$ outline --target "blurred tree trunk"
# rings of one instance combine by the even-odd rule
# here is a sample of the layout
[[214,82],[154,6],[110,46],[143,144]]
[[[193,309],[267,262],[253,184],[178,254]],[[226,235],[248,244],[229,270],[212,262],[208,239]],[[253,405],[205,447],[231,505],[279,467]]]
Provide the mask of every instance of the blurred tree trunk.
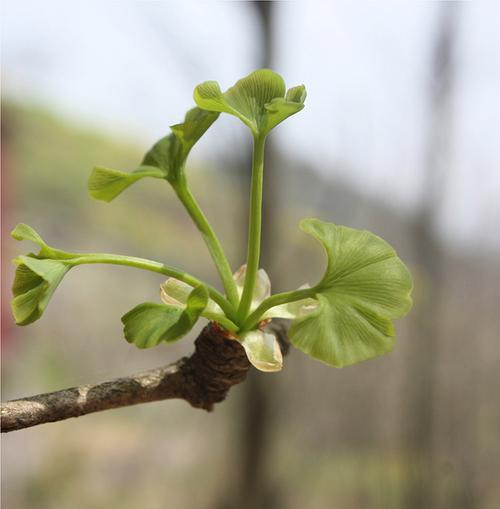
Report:
[[[239,411],[233,460],[235,463],[231,469],[231,474],[234,478],[234,482],[228,490],[220,507],[224,509],[267,509],[279,507],[279,494],[270,477],[271,438],[273,427],[271,411],[276,395],[276,379],[254,369],[249,372],[247,379],[241,388],[242,394]],[[266,146],[262,224],[262,247],[260,264],[269,274],[274,286],[281,284],[277,280],[277,271],[273,264],[273,254],[277,247],[273,232],[273,227],[275,218],[274,205],[279,198],[279,187],[275,181],[273,169],[277,163],[277,153],[271,137],[266,140]],[[259,68],[271,68],[273,59],[273,36],[272,29],[274,2],[266,1],[249,2],[255,11],[260,31],[256,39],[262,41]],[[241,172],[246,197],[249,195],[250,174]],[[244,167],[251,168],[251,159],[247,159]]]
[[407,406],[405,411],[406,449],[411,455],[409,462],[410,469],[404,507],[419,509],[436,507],[437,488],[440,475],[436,462],[436,453],[438,448],[436,432],[437,368],[439,363],[440,333],[443,313],[445,276],[446,269],[439,239],[436,235],[437,218],[445,191],[447,173],[450,162],[452,128],[453,124],[451,103],[455,82],[455,63],[454,59],[458,4],[451,2],[439,5],[439,20],[433,52],[429,100],[430,118],[421,205],[414,222],[413,238],[417,268],[419,272],[417,279],[416,306],[413,314],[415,337],[409,351],[407,378],[403,396]]

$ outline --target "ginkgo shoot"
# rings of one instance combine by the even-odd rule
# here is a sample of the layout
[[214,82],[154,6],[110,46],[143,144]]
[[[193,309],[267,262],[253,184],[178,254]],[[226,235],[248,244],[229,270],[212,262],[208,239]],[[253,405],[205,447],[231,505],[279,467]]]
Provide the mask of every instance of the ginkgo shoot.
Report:
[[[267,274],[259,265],[265,141],[273,128],[305,107],[306,91],[302,85],[287,89],[281,76],[271,70],[263,69],[251,73],[223,93],[216,81],[206,81],[194,89],[195,106],[187,112],[183,123],[171,126],[171,133],[161,139],[147,152],[139,166],[132,173],[96,166],[90,175],[88,187],[92,198],[110,202],[141,178],[150,177],[165,180],[172,188],[203,237],[221,279],[223,291],[218,290],[183,270],[166,264],[137,257],[98,253],[72,253],[50,247],[30,226],[19,224],[11,234],[18,240],[30,240],[39,246],[39,252],[17,257],[12,307],[17,325],[28,325],[41,317],[52,295],[68,271],[81,264],[107,264],[124,265],[155,272],[168,277],[160,286],[160,301],[139,304],[122,316],[125,340],[142,349],[179,340],[187,334],[201,317],[217,324],[227,339],[241,342],[251,364],[263,371],[280,371],[283,363],[280,345],[268,325],[273,318],[291,319],[288,335],[293,346],[314,358],[336,367],[346,366],[384,354],[392,349],[395,341],[393,320],[405,315],[411,307],[412,280],[409,271],[388,243],[372,233],[314,219],[303,219],[299,227],[320,242],[326,254],[326,270],[321,280],[312,286],[305,284],[298,289],[271,295],[271,283]],[[190,151],[207,130],[213,126],[221,113],[235,116],[249,128],[253,139],[253,154],[247,256],[246,263],[233,273],[220,242],[190,190],[185,167]]]

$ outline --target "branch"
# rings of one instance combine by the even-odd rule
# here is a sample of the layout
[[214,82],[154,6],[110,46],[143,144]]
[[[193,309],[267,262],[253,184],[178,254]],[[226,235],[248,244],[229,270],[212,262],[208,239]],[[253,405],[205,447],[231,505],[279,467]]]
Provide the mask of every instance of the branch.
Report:
[[214,404],[223,401],[231,387],[243,381],[250,366],[243,348],[237,341],[226,339],[220,329],[214,324],[209,324],[202,331],[195,342],[195,352],[188,358],[183,358],[173,364],[144,372],[137,375],[115,379],[94,385],[87,385],[10,401],[1,404],[2,432],[14,431],[50,422],[54,422],[95,412],[149,402],[170,399],[183,399],[194,407],[211,411]]

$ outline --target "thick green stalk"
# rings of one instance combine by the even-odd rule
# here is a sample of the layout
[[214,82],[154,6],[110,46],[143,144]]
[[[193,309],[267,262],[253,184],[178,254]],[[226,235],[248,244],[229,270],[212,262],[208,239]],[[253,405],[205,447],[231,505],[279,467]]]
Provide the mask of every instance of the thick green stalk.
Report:
[[265,135],[254,136],[254,141],[252,165],[251,193],[248,242],[246,275],[244,287],[238,311],[238,316],[239,320],[244,320],[249,312],[259,266],[261,234],[262,208],[263,177],[264,157]]
[[244,322],[240,330],[241,331],[249,331],[256,327],[264,313],[271,308],[276,306],[304,299],[314,297],[317,291],[317,288],[307,288],[276,294],[271,296],[264,300],[248,317]]
[[177,195],[181,201],[200,232],[207,246],[221,278],[228,299],[232,306],[236,307],[239,299],[231,268],[220,242],[194,197],[188,188],[186,182],[184,181],[177,183],[174,187]]
[[113,254],[93,253],[91,254],[77,254],[68,261],[73,266],[84,264],[102,264],[125,265],[162,274],[171,277],[175,278],[186,283],[191,286],[195,287],[199,285],[204,285],[207,289],[211,298],[219,305],[229,319],[232,320],[236,319],[233,306],[228,301],[220,292],[191,275],[178,269],[153,261],[141,258]]

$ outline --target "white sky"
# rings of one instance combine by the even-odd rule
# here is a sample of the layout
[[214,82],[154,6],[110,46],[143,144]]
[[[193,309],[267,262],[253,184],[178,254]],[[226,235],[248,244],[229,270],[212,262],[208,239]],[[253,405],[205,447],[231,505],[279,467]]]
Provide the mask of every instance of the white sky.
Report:
[[[192,103],[192,90],[199,82],[216,78],[225,89],[258,65],[260,37],[253,8],[246,2],[179,2],[108,0],[79,2],[6,0],[2,9],[2,93],[26,101],[40,102],[91,127],[121,133],[147,146],[166,132],[168,125],[178,122]],[[276,23],[276,67],[290,86],[304,82],[308,90],[307,108],[281,126],[275,135],[290,156],[314,162],[319,171],[333,176],[334,162],[343,162],[351,169],[345,177],[365,191],[410,209],[419,201],[428,121],[428,85],[431,52],[440,2],[279,2]],[[490,235],[500,227],[500,2],[471,2],[461,4],[458,46],[458,75],[454,100],[453,157],[442,207],[441,226],[449,238],[460,244],[476,245],[478,241],[500,249],[499,235]],[[244,132],[235,119],[223,119],[201,144],[198,154],[242,149]]]

